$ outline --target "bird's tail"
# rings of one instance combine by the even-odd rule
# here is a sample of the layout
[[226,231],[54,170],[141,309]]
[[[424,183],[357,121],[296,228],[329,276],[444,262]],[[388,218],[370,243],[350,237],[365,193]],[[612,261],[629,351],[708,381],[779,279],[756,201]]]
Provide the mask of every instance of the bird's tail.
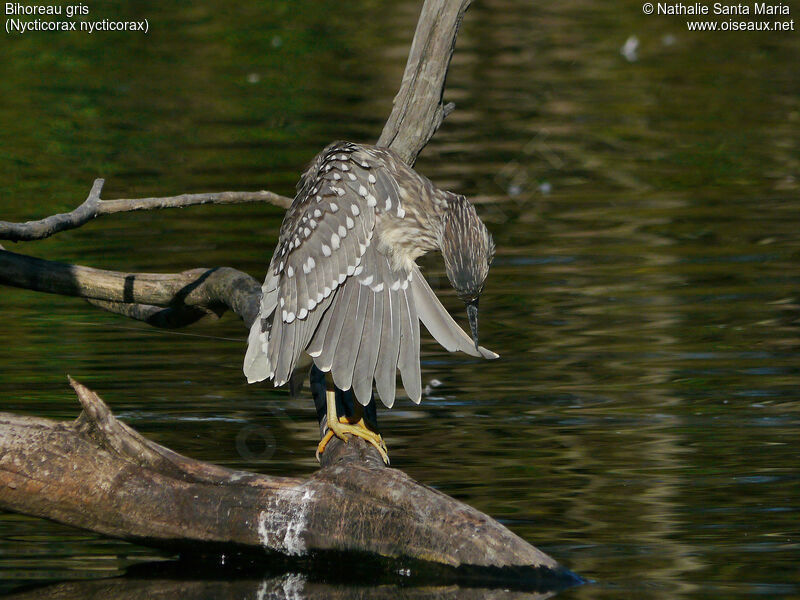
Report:
[[243,371],[249,383],[257,382],[271,377],[274,371],[274,366],[270,364],[268,346],[272,317],[277,305],[278,296],[277,285],[278,278],[272,274],[272,268],[262,288],[261,307],[258,315],[251,327],[248,339],[248,348],[245,357]]

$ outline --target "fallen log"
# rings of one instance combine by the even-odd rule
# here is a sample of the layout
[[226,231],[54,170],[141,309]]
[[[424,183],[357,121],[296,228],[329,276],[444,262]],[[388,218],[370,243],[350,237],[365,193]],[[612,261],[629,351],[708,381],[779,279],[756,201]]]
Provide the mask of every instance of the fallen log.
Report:
[[73,423],[0,413],[0,509],[38,516],[124,540],[188,555],[257,552],[262,559],[328,560],[333,556],[408,560],[451,568],[476,568],[514,571],[515,575],[573,585],[578,580],[568,570],[488,516],[429,487],[417,483],[400,470],[385,467],[376,450],[361,440],[332,444],[325,453],[326,464],[307,479],[278,477],[233,470],[185,457],[147,439],[117,419],[97,394],[70,378],[84,411]]

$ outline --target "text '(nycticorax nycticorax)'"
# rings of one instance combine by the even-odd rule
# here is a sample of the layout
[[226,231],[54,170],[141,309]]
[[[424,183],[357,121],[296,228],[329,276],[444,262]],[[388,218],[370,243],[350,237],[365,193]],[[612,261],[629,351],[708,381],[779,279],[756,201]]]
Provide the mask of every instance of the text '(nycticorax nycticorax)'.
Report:
[[[282,223],[279,240],[263,286],[260,312],[250,331],[244,371],[249,383],[271,378],[276,386],[284,385],[297,367],[310,364],[306,356],[341,390],[352,389],[358,405],[368,405],[373,395],[373,380],[381,401],[388,407],[394,405],[397,369],[408,397],[417,404],[421,398],[419,320],[445,349],[495,359],[498,355],[478,345],[477,305],[495,252],[492,237],[467,198],[436,188],[428,179],[416,173],[389,149],[338,141],[317,155],[299,181],[297,194]],[[421,273],[415,259],[436,248],[442,252],[449,281],[466,304],[472,337],[466,334],[443,307]],[[355,419],[337,418],[334,390],[327,390],[327,433],[317,449],[320,454],[333,434],[347,441],[347,435],[356,435],[372,443],[388,461],[382,438],[358,415]]]

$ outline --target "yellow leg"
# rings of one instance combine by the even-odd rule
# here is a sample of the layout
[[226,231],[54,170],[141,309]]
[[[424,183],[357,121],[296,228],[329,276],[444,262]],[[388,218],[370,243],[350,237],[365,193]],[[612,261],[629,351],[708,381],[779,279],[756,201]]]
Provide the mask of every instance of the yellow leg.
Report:
[[376,448],[381,455],[385,463],[389,465],[389,460],[386,446],[379,434],[371,429],[363,418],[363,408],[358,401],[354,399],[354,415],[350,418],[342,416],[337,419],[335,394],[334,390],[327,390],[326,394],[328,431],[319,443],[316,454],[318,460],[333,436],[339,437],[343,442],[348,443],[350,434],[362,438]]

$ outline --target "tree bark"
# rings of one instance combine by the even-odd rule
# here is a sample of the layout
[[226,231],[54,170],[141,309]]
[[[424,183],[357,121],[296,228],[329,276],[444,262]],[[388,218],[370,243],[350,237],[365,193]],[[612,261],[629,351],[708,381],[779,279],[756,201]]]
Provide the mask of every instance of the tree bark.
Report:
[[175,274],[129,273],[109,271],[39,259],[0,249],[0,284],[53,294],[82,297],[99,307],[162,327],[183,327],[208,314],[218,315],[229,309],[239,316],[248,329],[258,314],[261,286],[253,277],[235,269],[226,267],[194,269]]
[[576,581],[569,571],[489,517],[429,487],[417,483],[401,471],[385,467],[376,452],[360,439],[330,447],[326,452],[327,465],[307,479],[276,477],[229,469],[184,457],[147,439],[116,419],[98,395],[70,378],[84,410],[74,422],[59,422],[0,413],[0,508],[41,517],[144,545],[195,554],[227,550],[256,551],[295,557],[329,557],[337,553],[364,553],[377,557],[425,561],[453,568],[513,569],[516,575],[526,573],[564,584]]
[[414,164],[418,155],[436,132],[448,114],[455,108],[454,104],[445,104],[443,99],[446,77],[461,21],[472,0],[426,0],[419,18],[400,89],[393,102],[393,110],[384,127],[377,145],[392,148],[410,167]]

